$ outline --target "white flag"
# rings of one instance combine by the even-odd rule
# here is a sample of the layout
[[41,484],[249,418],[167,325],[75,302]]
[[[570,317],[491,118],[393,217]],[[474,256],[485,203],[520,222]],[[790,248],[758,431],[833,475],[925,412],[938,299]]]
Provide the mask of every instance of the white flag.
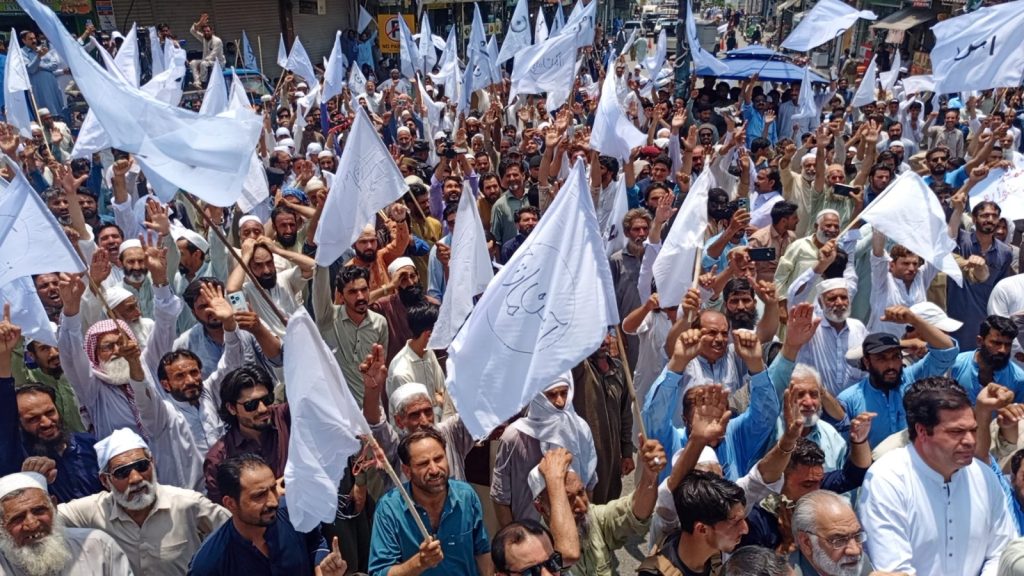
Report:
[[474,13],[468,43],[466,47],[467,60],[471,60],[475,56],[486,52],[487,46],[487,38],[478,4],[474,3]]
[[986,7],[935,24],[932,28],[936,41],[931,53],[931,62],[937,90],[940,94],[1003,87],[1013,87],[1021,84],[1024,73],[1024,0]]
[[709,68],[715,74],[723,74],[728,72],[728,66],[723,62],[707,51],[700,44],[697,33],[696,22],[693,16],[691,2],[687,0],[685,28],[686,34],[686,39],[690,49],[695,68]]
[[876,91],[875,91],[877,80],[876,56],[873,56],[853,97],[850,104],[855,108],[857,108],[876,101]]
[[553,29],[548,36],[563,35],[571,35],[575,38],[577,48],[584,48],[592,46],[594,42],[597,2],[593,0],[588,4],[583,6],[578,0],[568,19],[557,33]]
[[6,116],[7,122],[18,129],[20,135],[25,138],[32,138],[31,126],[32,122],[29,101],[26,91],[30,90],[31,86],[23,53],[17,38],[16,31],[12,28],[9,38],[10,42],[5,67],[4,85]]
[[444,95],[450,100],[457,100],[459,96],[459,88],[461,80],[459,77],[459,68],[457,52],[457,46],[456,27],[452,26],[449,31],[445,45],[438,65],[439,69],[438,74],[430,73],[429,75],[436,85],[444,85]]
[[421,60],[416,42],[412,37],[412,33],[403,17],[399,14],[398,19],[400,30],[400,67],[402,76],[411,79],[415,78],[416,71]]
[[925,92],[934,92],[935,86],[933,75],[918,75],[905,77],[902,81],[904,91],[908,94],[919,94]]
[[279,39],[279,44],[276,62],[283,69],[287,69],[288,57],[288,50],[287,52],[285,41],[282,34],[280,34]]
[[204,97],[199,111],[200,115],[215,115],[220,113],[227,109],[227,87],[224,82],[223,73],[219,61],[215,60],[210,72],[208,84],[205,90]]
[[617,76],[613,73],[608,73],[604,80],[590,138],[591,147],[605,154],[623,161],[629,158],[633,148],[645,145],[648,136],[639,130],[627,117],[617,97]]
[[533,45],[540,45],[548,39],[549,33],[543,12],[542,7],[538,7],[538,11],[536,16]]
[[349,76],[348,85],[352,100],[352,109],[358,108],[358,97],[366,92],[366,85],[367,81],[358,64],[354,63],[349,69]]
[[626,188],[624,175],[619,175],[612,183],[610,193],[601,195],[598,215],[605,243],[606,254],[610,255],[626,247],[627,240],[622,225],[623,220],[628,210],[628,194]]
[[664,65],[667,55],[667,33],[665,29],[662,29],[659,35],[654,53],[646,57],[643,62],[643,66],[647,71],[649,77],[652,81],[657,80],[658,74]]
[[557,6],[555,16],[552,22],[549,33],[552,36],[558,34],[566,24],[565,18],[562,7],[561,1],[558,1],[556,5]]
[[322,101],[328,101],[341,93],[344,86],[347,60],[342,51],[341,46],[341,32],[336,30],[336,36],[332,50],[325,66],[324,79],[321,96]]
[[[91,111],[87,111],[71,154],[71,159],[82,158],[90,158],[92,154],[111,147],[109,138],[103,130],[95,116]],[[123,56],[121,50],[113,59],[107,50],[102,47],[93,35],[90,39],[91,46],[100,56],[103,61],[107,71],[115,75],[119,74],[128,82],[134,82],[133,86],[139,86],[138,62],[129,58],[130,54]]]
[[149,26],[149,42],[151,58],[151,67],[152,75],[155,76],[164,71],[166,67],[166,56],[163,48],[160,43],[159,34],[155,26]]
[[575,79],[576,59],[576,42],[572,35],[563,34],[549,39],[539,46],[527,48],[517,54],[511,80],[511,91],[509,102],[517,93],[532,94],[547,93],[546,107],[550,112],[565,104],[569,96]]
[[502,79],[502,73],[497,61],[497,56],[499,52],[496,36],[492,35],[488,39],[486,55],[491,85],[501,83]]
[[357,28],[359,33],[362,33],[373,21],[373,17],[365,8],[361,3],[359,9],[359,15]]
[[52,346],[58,346],[55,332],[38,295],[32,277],[25,276],[14,280],[0,287],[0,307],[5,302],[10,304],[11,322],[21,328],[22,336]]
[[409,189],[405,180],[362,107],[357,107],[355,119],[340,159],[338,168],[324,207],[322,221],[330,222],[331,226],[318,227],[315,238],[318,248],[316,258],[318,265],[328,266],[352,245],[365,225],[374,222],[376,212],[400,198]]
[[186,190],[217,206],[230,206],[240,195],[241,181],[261,129],[261,117],[251,112],[208,117],[154,100],[122,78],[104,71],[66,30],[52,10],[33,0],[19,0],[19,5],[35,22],[68,64],[81,91],[114,147],[132,153],[163,202],[168,202],[179,189]]
[[349,458],[361,450],[361,435],[371,435],[371,430],[348,386],[333,354],[323,340],[316,325],[301,306],[289,319],[284,340],[284,375],[289,383],[288,400],[292,418],[288,448],[288,456],[284,472],[285,484],[289,487],[288,510],[292,526],[300,532],[310,532],[320,524],[334,522],[338,504],[338,487],[347,467]]
[[798,99],[798,107],[796,112],[791,118],[795,122],[800,120],[809,119],[817,120],[820,116],[820,112],[815,102],[813,87],[811,77],[810,66],[805,66]]
[[134,86],[139,86],[141,81],[141,67],[136,25],[133,24],[114,57],[114,61],[117,67],[132,84]]
[[251,70],[260,70],[257,58],[245,31],[242,31],[243,66]]
[[681,303],[684,295],[692,286],[694,273],[697,261],[702,255],[708,219],[707,210],[708,193],[711,185],[711,174],[707,167],[693,183],[680,208],[653,266],[653,272],[661,305],[665,307],[674,307]]
[[[242,213],[249,213],[255,207],[267,200],[269,196],[269,187],[264,167],[255,150],[251,154],[247,170],[242,182],[241,191],[237,204]],[[234,71],[232,71],[232,83],[227,106],[229,110],[240,111],[246,111],[251,109],[249,100],[244,87]]]
[[901,64],[901,54],[899,49],[897,48],[889,71],[878,74],[882,89],[887,92],[891,91],[897,81]]
[[428,345],[429,349],[444,349],[448,347],[473,309],[474,298],[484,292],[494,275],[480,216],[471,189],[467,185],[463,190],[458,207],[455,229],[452,234],[447,287]]
[[499,64],[511,59],[518,51],[530,45],[530,31],[528,7],[528,0],[518,0],[510,23],[500,49],[497,60]]
[[1024,166],[1019,165],[1008,169],[992,169],[987,177],[972,188],[970,194],[970,204],[974,205],[983,200],[995,202],[1001,208],[1001,216],[1011,221],[1024,218]]
[[840,0],[819,0],[803,18],[797,26],[782,43],[780,47],[799,52],[807,52],[841,35],[859,19],[876,20],[878,15],[869,10],[858,10]]
[[0,287],[20,278],[45,273],[62,272],[77,273],[86,271],[85,265],[75,251],[63,230],[43,201],[20,172],[16,172],[11,182],[0,180]]
[[962,286],[962,274],[952,255],[956,242],[948,236],[945,213],[938,199],[921,177],[912,171],[908,171],[898,177],[860,213],[860,218],[870,223],[874,229],[884,234],[892,241],[902,245],[945,273],[958,284]]
[[425,75],[431,73],[438,61],[436,48],[433,43],[434,39],[431,28],[428,14],[424,12],[421,23],[420,34],[418,42],[418,50],[420,59],[417,63],[417,68]]
[[613,285],[600,231],[585,178],[584,162],[577,162],[569,178],[552,203],[546,215],[490,284],[449,348],[447,387],[463,422],[475,438],[482,438],[526,405],[557,376],[569,370],[599,347],[609,327],[618,323]]
[[289,53],[285,68],[300,76],[307,82],[310,92],[318,86],[319,82],[310,59],[299,37],[297,35]]

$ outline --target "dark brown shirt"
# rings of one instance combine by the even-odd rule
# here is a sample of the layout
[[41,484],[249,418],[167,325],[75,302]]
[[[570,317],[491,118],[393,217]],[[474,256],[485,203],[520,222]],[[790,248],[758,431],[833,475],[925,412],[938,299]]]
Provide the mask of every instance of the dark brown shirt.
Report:
[[283,477],[288,451],[290,432],[290,411],[287,403],[270,406],[272,427],[262,432],[260,441],[254,441],[245,437],[237,427],[228,428],[227,433],[211,447],[206,456],[203,467],[208,499],[220,504],[222,495],[218,488],[216,479],[217,471],[221,463],[230,458],[251,452],[262,457],[274,472],[276,478]]

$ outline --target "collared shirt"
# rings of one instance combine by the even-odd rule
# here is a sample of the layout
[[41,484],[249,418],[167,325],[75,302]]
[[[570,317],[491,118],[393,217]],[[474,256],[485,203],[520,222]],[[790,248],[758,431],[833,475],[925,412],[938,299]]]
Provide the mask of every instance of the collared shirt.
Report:
[[786,298],[789,285],[808,269],[812,269],[817,264],[819,249],[814,240],[814,236],[812,235],[795,240],[787,246],[786,250],[779,258],[774,277],[777,290],[777,296],[780,300]]
[[771,208],[778,202],[784,200],[780,191],[772,191],[761,193],[753,191],[751,195],[751,219],[749,225],[757,229],[771,226]]
[[770,247],[776,249],[776,259],[772,261],[755,261],[755,268],[758,280],[770,282],[774,281],[774,277],[779,258],[785,254],[787,248],[796,238],[794,232],[786,231],[784,235],[780,235],[770,224],[758,230],[749,237],[749,247],[754,248],[761,248]]
[[522,207],[531,205],[524,189],[522,198],[517,198],[507,191],[502,194],[492,207],[491,216],[491,231],[495,238],[495,242],[501,245],[514,237],[518,232],[515,220],[515,212]]
[[813,366],[821,376],[822,383],[830,394],[837,396],[845,389],[863,379],[866,373],[850,365],[845,358],[847,351],[860,346],[869,331],[859,320],[849,318],[839,331],[827,320],[823,319],[809,342],[799,350],[796,362]]
[[[976,351],[964,351],[957,356],[950,370],[950,377],[956,380],[964,389],[970,398],[972,404],[976,403],[977,395],[983,387],[978,378],[979,366],[975,358]],[[1007,366],[993,374],[993,382],[997,383],[1008,388],[1014,392],[1015,398],[1014,403],[1024,402],[1024,371],[1015,362],[1010,361]]]
[[903,405],[903,393],[917,380],[928,377],[942,375],[953,363],[960,350],[954,341],[954,346],[946,349],[936,349],[929,346],[926,356],[912,365],[903,369],[900,385],[887,393],[871,385],[868,377],[843,391],[837,398],[845,410],[847,419],[851,419],[864,412],[873,412],[878,415],[872,422],[868,438],[869,444],[873,448],[889,436],[906,428],[906,415]]
[[981,323],[987,316],[987,306],[989,297],[997,283],[1009,275],[1012,253],[1009,247],[1001,241],[994,239],[993,243],[985,253],[982,252],[976,233],[960,230],[955,253],[965,258],[974,255],[984,256],[990,271],[989,277],[985,282],[975,283],[966,283],[961,288],[953,282],[947,282],[947,309],[955,313],[955,317],[964,323],[961,329],[951,335],[962,343],[963,350],[974,350],[976,346],[976,338]]
[[[888,333],[900,339],[905,333],[905,324],[886,322],[881,320],[886,308],[893,306],[902,306],[909,307],[927,300],[927,291],[938,272],[937,268],[927,263],[921,266],[909,288],[903,280],[898,280],[889,272],[889,264],[893,261],[887,253],[880,257],[871,253],[869,257],[871,268],[871,313],[868,327],[869,333],[882,332]],[[955,308],[949,311],[955,314]]]
[[216,472],[222,462],[235,456],[246,453],[254,453],[260,455],[271,469],[277,479],[283,477],[285,465],[287,459],[290,434],[290,412],[288,404],[276,404],[270,407],[271,415],[270,419],[271,427],[261,432],[259,441],[247,439],[238,427],[230,427],[227,432],[208,452],[203,464],[207,493],[212,500],[220,501],[222,495],[217,487]]
[[188,573],[193,576],[219,576],[234,575],[257,576],[285,575],[292,576],[313,576],[315,567],[330,553],[330,548],[322,536],[318,527],[309,533],[300,533],[292,526],[288,513],[285,498],[281,498],[275,521],[264,531],[264,539],[270,554],[269,558],[238,532],[232,521],[226,521],[212,534],[208,537],[196,554],[188,568]]
[[191,559],[207,536],[230,519],[230,512],[195,491],[156,484],[156,499],[150,512],[140,527],[122,507],[116,504],[110,492],[103,492],[58,506],[58,514],[71,528],[91,528],[103,530],[117,542],[127,555],[134,574],[159,575],[181,575],[185,572]]
[[[69,561],[60,572],[60,576],[124,576],[133,573],[127,557],[117,542],[101,530],[67,528],[63,536],[69,553]],[[24,573],[20,567],[15,567],[4,555],[0,553],[0,575],[20,575]]]
[[[458,480],[448,479],[448,491],[437,527],[433,527],[427,511],[417,503],[416,512],[440,544],[445,559],[437,566],[421,573],[425,576],[472,576],[478,574],[476,556],[490,553],[490,544],[483,520],[482,506],[473,488],[467,483]],[[422,535],[397,488],[391,490],[378,502],[374,518],[370,547],[368,571],[371,576],[385,576],[391,568],[406,561],[418,553],[422,540]],[[406,490],[412,493],[411,484],[406,484]]]
[[590,505],[587,512],[587,521],[589,528],[585,540],[581,542],[581,556],[578,562],[572,566],[568,573],[577,576],[613,576],[612,560],[616,551],[626,545],[629,540],[646,533],[652,519],[641,520],[635,517],[632,509],[633,493],[631,492],[604,505]]
[[954,473],[948,482],[922,460],[912,444],[885,455],[870,468],[859,496],[858,516],[867,535],[866,548],[876,570],[914,573],[920,576],[940,576],[994,574],[1003,548],[1016,534],[1004,494],[993,471],[976,460]]

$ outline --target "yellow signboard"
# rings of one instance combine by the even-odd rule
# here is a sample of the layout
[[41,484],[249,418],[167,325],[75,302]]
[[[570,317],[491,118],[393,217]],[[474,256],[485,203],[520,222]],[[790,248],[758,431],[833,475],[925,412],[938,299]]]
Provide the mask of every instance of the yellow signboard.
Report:
[[[400,27],[398,19],[398,15],[390,14],[378,14],[377,19],[379,44],[381,53],[398,53],[400,50]],[[415,29],[415,15],[402,15],[411,31]]]

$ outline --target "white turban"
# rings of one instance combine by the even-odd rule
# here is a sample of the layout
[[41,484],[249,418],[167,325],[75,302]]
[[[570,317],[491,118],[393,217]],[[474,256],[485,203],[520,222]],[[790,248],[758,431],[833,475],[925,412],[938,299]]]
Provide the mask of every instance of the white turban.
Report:
[[849,289],[845,279],[840,277],[840,278],[823,279],[819,285],[819,294],[823,295],[831,291],[839,289]]
[[257,216],[253,215],[245,215],[240,218],[239,223],[239,229],[241,229],[245,224],[249,222],[253,222],[257,223],[261,227],[263,227],[263,223],[261,219]]
[[399,270],[405,267],[415,267],[415,264],[411,258],[402,256],[390,263],[387,270],[389,276],[395,276]]
[[105,287],[104,293],[107,303],[111,308],[115,308],[130,298],[134,296],[132,293],[125,288],[119,285]]
[[837,210],[826,208],[817,213],[815,220],[816,224],[820,224],[825,216],[829,215],[833,215],[840,219],[842,219],[840,215]]
[[97,455],[97,459],[100,472],[104,472],[112,459],[117,456],[134,449],[141,449],[149,451],[149,448],[145,441],[135,432],[127,428],[122,428],[114,431],[110,435],[96,443],[94,447]]
[[816,161],[816,154],[812,153],[808,153],[801,157],[801,167],[807,160],[811,159],[810,160]]
[[172,227],[171,234],[175,241],[182,239],[186,240],[205,254],[209,251],[209,245],[208,241],[195,231],[181,226]]
[[129,239],[122,242],[119,248],[118,253],[119,256],[123,254],[127,250],[133,248],[143,248],[141,241],[137,239]]
[[396,134],[403,134],[411,135],[411,131],[408,127],[404,126],[399,126],[396,131]]
[[430,400],[431,397],[429,391],[425,385],[420,383],[411,382],[403,385],[394,390],[390,395],[390,405],[392,410],[392,414],[396,414],[404,402],[414,397],[423,396]]
[[0,499],[16,491],[33,488],[39,489],[46,493],[47,489],[47,483],[45,478],[40,474],[33,472],[20,472],[10,474],[0,478]]

